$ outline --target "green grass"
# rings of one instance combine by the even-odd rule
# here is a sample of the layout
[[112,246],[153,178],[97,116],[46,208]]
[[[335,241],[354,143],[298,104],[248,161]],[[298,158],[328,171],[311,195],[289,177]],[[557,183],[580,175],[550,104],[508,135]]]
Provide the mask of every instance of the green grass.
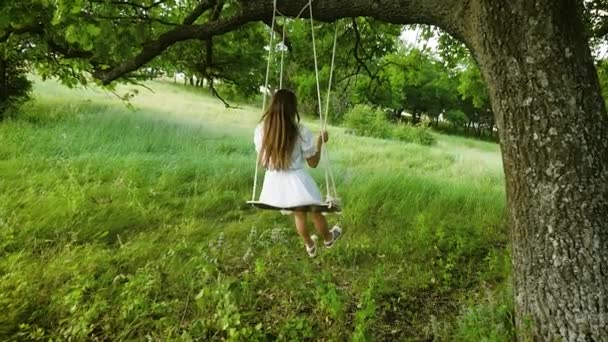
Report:
[[[278,340],[354,340],[358,341],[419,340],[499,341],[512,339],[509,251],[506,246],[504,183],[498,145],[439,135],[433,147],[347,135],[339,127],[330,128],[332,164],[345,209],[342,217],[330,216],[330,223],[340,222],[347,233],[336,247],[309,261],[288,216],[252,209],[244,204],[250,195],[254,162],[251,132],[259,117],[259,108],[225,109],[218,101],[169,83],[149,82],[155,94],[143,89],[130,110],[113,97],[99,90],[69,90],[51,82],[36,82],[35,100],[25,106],[21,119],[0,123],[0,334],[1,340],[229,340],[233,341]],[[313,176],[322,184],[322,170],[313,170]],[[312,119],[308,126],[318,128]]]

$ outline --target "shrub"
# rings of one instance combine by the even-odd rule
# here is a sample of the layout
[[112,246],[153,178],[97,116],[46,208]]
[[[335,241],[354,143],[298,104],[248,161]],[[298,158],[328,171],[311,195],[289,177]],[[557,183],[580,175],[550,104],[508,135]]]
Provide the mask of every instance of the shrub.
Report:
[[371,132],[371,136],[379,138],[390,138],[393,133],[393,128],[389,121],[385,112],[381,110],[376,109],[374,113],[374,119],[372,123]]
[[344,115],[344,125],[352,130],[357,135],[381,138],[387,138],[391,136],[392,129],[386,117],[386,115],[382,110],[376,109],[368,105],[356,105]]
[[393,131],[393,137],[397,139],[405,142],[416,143],[422,145],[428,146],[436,144],[436,139],[430,131],[430,128],[418,125],[419,126],[413,126],[405,124],[399,124]]
[[430,146],[436,143],[436,139],[431,133],[429,128],[423,125],[413,126],[402,124],[395,127],[390,123],[387,117],[387,113],[379,109],[374,108],[368,105],[360,105],[355,106],[345,114],[344,121],[344,125],[353,133],[357,135],[387,139],[385,138],[391,138],[407,142]]
[[394,130],[394,137],[398,140],[411,143],[415,142],[416,138],[416,136],[415,127],[407,124],[399,124]]
[[461,127],[465,125],[469,119],[465,113],[459,110],[451,110],[446,112],[446,119],[451,123],[456,126]]
[[367,131],[371,124],[371,117],[370,113],[374,110],[370,106],[364,105],[355,105],[352,109],[347,112],[344,117],[344,125],[351,130],[354,134],[361,135],[366,135]]
[[429,127],[417,126],[414,127],[416,133],[415,137],[416,137],[414,142],[422,145],[429,146],[433,145],[436,143],[436,139],[434,135],[432,135],[431,130]]

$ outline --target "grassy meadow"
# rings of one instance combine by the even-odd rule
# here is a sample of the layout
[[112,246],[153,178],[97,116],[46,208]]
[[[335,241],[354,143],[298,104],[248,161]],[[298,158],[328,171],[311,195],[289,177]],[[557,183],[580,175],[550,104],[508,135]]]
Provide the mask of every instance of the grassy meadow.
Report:
[[[294,229],[291,216],[248,208],[254,168],[252,133],[261,109],[244,105],[232,111],[199,90],[165,82],[150,82],[133,101],[131,110],[112,95],[97,89],[68,89],[51,82],[36,82],[33,100],[24,106],[20,117],[0,123],[0,340],[187,341],[512,341],[510,271],[502,166],[498,145],[458,137],[437,135],[437,145],[428,146],[349,135],[340,127],[330,127],[332,163],[344,209],[342,216],[328,216],[330,224],[339,222],[345,230],[344,238],[331,250],[320,249],[317,259],[309,259]],[[314,177],[323,184],[322,170],[313,170]],[[316,121],[311,117],[307,125],[316,130]]]

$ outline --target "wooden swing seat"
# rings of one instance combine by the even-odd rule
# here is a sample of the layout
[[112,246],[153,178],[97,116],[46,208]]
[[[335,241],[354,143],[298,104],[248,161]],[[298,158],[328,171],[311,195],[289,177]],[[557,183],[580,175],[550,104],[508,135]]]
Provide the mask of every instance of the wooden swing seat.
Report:
[[248,204],[258,209],[267,210],[274,210],[281,211],[279,210],[296,211],[316,212],[327,213],[341,213],[342,209],[341,205],[335,201],[329,201],[319,205],[311,205],[294,207],[284,208],[272,206],[258,201],[247,201],[247,205]]

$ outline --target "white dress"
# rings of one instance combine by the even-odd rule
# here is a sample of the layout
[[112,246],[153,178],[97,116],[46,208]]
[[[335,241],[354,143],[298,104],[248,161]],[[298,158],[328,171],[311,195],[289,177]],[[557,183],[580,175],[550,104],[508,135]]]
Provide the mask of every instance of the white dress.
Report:
[[[317,152],[317,148],[315,139],[311,131],[300,124],[299,129],[299,137],[295,144],[292,154],[290,167],[286,170],[266,170],[262,189],[259,202],[278,208],[285,209],[290,209],[298,207],[304,207],[324,204],[321,193],[314,180],[305,169],[306,165],[306,159],[314,156]],[[263,124],[259,124],[255,129],[254,140],[257,153],[259,154],[262,147],[263,135]]]

